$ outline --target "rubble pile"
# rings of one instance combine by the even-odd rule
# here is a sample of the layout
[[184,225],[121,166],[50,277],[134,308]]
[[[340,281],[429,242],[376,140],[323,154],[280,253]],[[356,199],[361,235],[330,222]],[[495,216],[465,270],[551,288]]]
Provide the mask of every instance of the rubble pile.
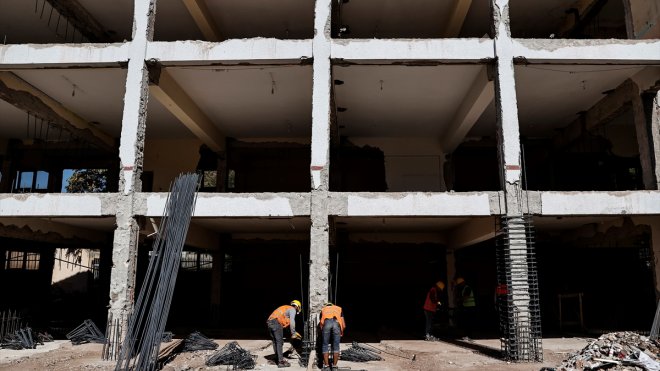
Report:
[[632,332],[616,332],[606,334],[591,342],[579,352],[573,354],[559,366],[553,370],[560,371],[594,370],[599,369],[636,371],[660,371],[660,342]]

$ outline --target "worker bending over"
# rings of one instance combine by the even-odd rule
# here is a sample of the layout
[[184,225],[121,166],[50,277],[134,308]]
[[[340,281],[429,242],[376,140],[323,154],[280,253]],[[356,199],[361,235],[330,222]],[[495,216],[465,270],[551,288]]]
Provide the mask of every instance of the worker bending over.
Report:
[[321,311],[320,320],[320,326],[322,333],[322,343],[323,365],[323,369],[327,371],[330,367],[329,362],[329,353],[330,347],[332,344],[333,354],[333,369],[336,369],[339,360],[340,342],[340,337],[343,336],[343,332],[345,328],[345,320],[344,320],[342,308],[331,303],[326,303],[324,307]]
[[277,358],[276,363],[279,368],[290,367],[290,363],[285,360],[283,356],[283,332],[285,327],[290,327],[291,335],[291,339],[299,339],[301,338],[300,334],[296,332],[295,325],[295,315],[301,311],[301,302],[297,300],[293,300],[289,305],[283,305],[277,308],[268,318],[267,325],[272,341],[274,351]]

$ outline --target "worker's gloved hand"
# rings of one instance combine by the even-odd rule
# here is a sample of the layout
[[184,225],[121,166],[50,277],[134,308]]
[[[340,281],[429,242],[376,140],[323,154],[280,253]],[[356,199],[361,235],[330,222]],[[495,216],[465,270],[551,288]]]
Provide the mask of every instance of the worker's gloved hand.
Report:
[[302,336],[297,332],[295,332],[292,336],[291,338],[294,339],[302,339]]

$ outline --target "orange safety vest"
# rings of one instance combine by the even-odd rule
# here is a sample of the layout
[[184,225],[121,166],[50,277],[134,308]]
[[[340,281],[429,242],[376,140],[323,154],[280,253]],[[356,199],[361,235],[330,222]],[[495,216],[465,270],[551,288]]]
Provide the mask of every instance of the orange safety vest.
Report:
[[294,307],[289,305],[283,305],[279,307],[269,316],[268,320],[277,319],[277,320],[282,326],[284,328],[288,327],[290,324],[290,319],[286,316],[286,312],[290,309],[294,309]]
[[328,306],[324,307],[321,311],[320,325],[322,329],[326,319],[336,319],[340,325],[341,335],[342,335],[345,328],[345,323],[344,319],[342,315],[342,308],[333,304],[332,306]]

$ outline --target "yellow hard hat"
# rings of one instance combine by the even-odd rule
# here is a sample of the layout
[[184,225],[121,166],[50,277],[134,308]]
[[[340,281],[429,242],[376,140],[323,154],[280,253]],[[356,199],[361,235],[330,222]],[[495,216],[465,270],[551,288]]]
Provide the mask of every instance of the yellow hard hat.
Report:
[[445,283],[442,281],[438,281],[437,283],[436,281],[436,285],[440,290],[444,290],[445,288]]
[[460,277],[459,277],[455,279],[455,283],[458,284],[460,284],[465,282],[464,278]]
[[335,305],[331,302],[327,302],[323,305],[326,306],[330,306]]
[[302,305],[300,301],[298,300],[294,300],[289,303],[293,306],[295,306],[299,309],[301,309]]

